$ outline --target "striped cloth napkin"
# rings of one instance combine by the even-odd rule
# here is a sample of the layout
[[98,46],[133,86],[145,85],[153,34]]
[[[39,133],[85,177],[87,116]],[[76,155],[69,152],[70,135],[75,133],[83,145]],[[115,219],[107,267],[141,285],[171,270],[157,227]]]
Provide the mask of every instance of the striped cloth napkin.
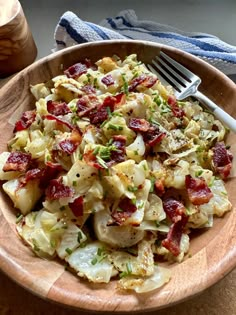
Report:
[[161,24],[151,21],[143,20],[139,20],[134,10],[124,10],[113,18],[109,17],[103,20],[99,25],[82,20],[72,12],[68,11],[63,14],[58,23],[55,30],[55,34],[56,50],[62,49],[80,43],[113,39],[134,39],[150,41],[176,47],[190,53],[203,59],[223,72],[228,75],[232,74],[236,74],[236,47],[226,43],[215,36],[203,33],[191,32],[185,32],[168,25]]

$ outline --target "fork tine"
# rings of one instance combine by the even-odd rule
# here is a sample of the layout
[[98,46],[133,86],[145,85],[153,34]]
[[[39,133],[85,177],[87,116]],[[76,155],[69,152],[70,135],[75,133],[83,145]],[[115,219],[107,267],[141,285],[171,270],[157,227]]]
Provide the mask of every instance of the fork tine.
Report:
[[170,72],[179,82],[179,83],[185,87],[186,87],[187,83],[191,82],[188,80],[186,80],[186,78],[182,76],[178,73],[175,71],[175,67],[171,67],[164,61],[166,60],[159,58],[161,57],[156,56],[156,59],[160,65],[161,65],[165,68],[170,71]]
[[179,63],[177,62],[166,54],[164,52],[160,51],[160,56],[165,58],[169,63],[176,67],[177,70],[181,71],[181,73],[182,73],[188,78],[190,77],[198,79],[197,78],[197,76],[186,68]]
[[159,72],[158,73],[156,69],[154,69],[154,68],[151,64],[147,64],[148,69],[153,73],[156,74],[156,75],[164,85],[168,85],[169,84]]
[[[167,78],[165,79],[168,79],[169,84],[171,84],[179,93],[184,86],[185,88],[185,86],[178,84],[180,83],[176,81],[173,76],[168,73],[165,69],[158,64],[157,64],[155,60],[152,61],[152,62],[159,71],[160,72]],[[171,71],[173,72],[172,69]]]

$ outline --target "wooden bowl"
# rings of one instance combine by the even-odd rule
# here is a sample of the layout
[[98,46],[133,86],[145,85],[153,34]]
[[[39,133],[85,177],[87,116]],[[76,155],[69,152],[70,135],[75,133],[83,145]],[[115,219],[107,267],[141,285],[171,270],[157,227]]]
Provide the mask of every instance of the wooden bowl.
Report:
[[[44,298],[80,309],[84,309],[105,312],[122,312],[154,310],[165,307],[183,300],[199,293],[221,279],[236,266],[236,214],[235,210],[236,196],[234,192],[236,185],[236,180],[234,175],[226,183],[230,199],[234,208],[221,219],[215,219],[213,228],[201,232],[192,239],[190,249],[191,257],[186,258],[181,264],[174,264],[169,266],[172,270],[172,280],[160,289],[146,294],[122,293],[116,290],[116,280],[107,285],[94,284],[81,280],[75,275],[65,270],[61,262],[43,260],[35,256],[29,248],[24,245],[17,235],[15,228],[15,218],[16,212],[7,196],[1,191],[0,200],[0,268],[15,281],[32,292]],[[78,45],[53,54],[33,64],[21,72],[2,88],[0,96],[0,107],[1,133],[0,152],[6,150],[6,143],[12,136],[13,127],[10,119],[13,113],[20,113],[34,106],[34,100],[29,90],[29,85],[45,81],[61,73],[62,69],[67,67],[86,57],[95,61],[104,56],[110,56],[118,53],[122,58],[132,53],[137,53],[139,59],[148,63],[161,49],[186,66],[202,78],[201,91],[225,109],[230,114],[236,118],[236,85],[223,74],[203,61],[195,57],[176,49],[148,42],[123,40],[121,41],[107,41]],[[230,134],[228,141],[236,157],[236,135]]]

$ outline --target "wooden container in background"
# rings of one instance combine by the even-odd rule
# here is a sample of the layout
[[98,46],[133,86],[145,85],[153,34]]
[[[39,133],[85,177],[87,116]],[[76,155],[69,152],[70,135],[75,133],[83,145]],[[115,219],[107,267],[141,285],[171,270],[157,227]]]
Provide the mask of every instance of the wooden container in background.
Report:
[[20,2],[17,0],[0,0],[0,78],[2,78],[17,72],[21,70],[30,64],[34,61],[37,55],[37,49],[34,40],[23,11]]

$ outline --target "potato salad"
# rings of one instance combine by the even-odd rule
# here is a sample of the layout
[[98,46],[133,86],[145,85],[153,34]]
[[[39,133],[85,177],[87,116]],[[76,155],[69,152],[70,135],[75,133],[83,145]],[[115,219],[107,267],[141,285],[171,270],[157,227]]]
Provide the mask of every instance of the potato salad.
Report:
[[232,208],[224,183],[230,173],[233,157],[225,141],[227,131],[220,121],[191,98],[181,102],[176,100],[172,88],[166,86],[138,60],[136,55],[132,54],[121,60],[118,56],[104,57],[94,63],[87,59],[80,61],[49,81],[31,86],[31,91],[36,100],[35,109],[26,111],[16,120],[12,138],[8,144],[9,151],[0,154],[0,180],[4,181],[2,187],[13,203],[17,213],[16,220],[17,231],[26,244],[40,257],[48,259],[59,257],[68,268],[82,278],[94,283],[106,283],[116,279],[118,289],[133,290],[139,293],[151,291],[167,283],[171,277],[170,269],[163,262],[181,262],[189,251],[189,236],[192,230],[212,227],[215,216],[221,217]]

